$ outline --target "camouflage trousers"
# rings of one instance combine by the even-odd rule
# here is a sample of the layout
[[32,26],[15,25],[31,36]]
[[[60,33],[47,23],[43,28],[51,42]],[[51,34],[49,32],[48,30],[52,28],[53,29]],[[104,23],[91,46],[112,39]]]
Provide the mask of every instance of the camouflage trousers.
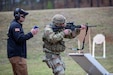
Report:
[[45,52],[46,56],[43,61],[44,63],[45,61],[49,68],[52,68],[53,72],[54,75],[65,75],[64,70],[65,72],[65,67],[64,63],[61,59],[60,55],[58,54],[46,53]]

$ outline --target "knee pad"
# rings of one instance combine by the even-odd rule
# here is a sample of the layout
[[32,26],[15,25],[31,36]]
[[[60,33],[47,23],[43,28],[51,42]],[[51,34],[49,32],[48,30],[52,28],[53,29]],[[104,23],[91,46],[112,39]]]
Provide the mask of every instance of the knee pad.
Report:
[[65,72],[64,71],[60,71],[59,73],[58,71],[58,75],[65,75]]
[[63,66],[61,65],[59,65],[55,68],[54,73],[57,73],[57,75],[65,75],[65,71]]

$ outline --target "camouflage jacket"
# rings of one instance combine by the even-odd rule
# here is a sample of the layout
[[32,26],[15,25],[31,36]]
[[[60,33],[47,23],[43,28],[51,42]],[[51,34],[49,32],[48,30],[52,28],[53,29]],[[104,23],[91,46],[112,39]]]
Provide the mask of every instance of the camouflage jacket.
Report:
[[67,36],[64,34],[63,29],[58,30],[60,31],[54,32],[52,28],[53,25],[49,24],[51,25],[46,25],[46,26],[44,30],[43,37],[42,38],[44,43],[43,46],[43,50],[46,52],[59,53],[64,51],[66,47],[65,46],[65,41],[64,43],[63,38],[67,38],[71,39],[74,38],[80,33],[80,29],[76,29],[73,31],[70,30],[70,34]]

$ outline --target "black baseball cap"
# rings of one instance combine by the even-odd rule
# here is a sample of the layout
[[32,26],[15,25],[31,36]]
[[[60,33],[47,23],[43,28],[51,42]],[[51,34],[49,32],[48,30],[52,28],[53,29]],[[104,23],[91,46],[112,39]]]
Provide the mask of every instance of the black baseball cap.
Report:
[[20,13],[18,14],[23,14],[25,16],[29,14],[29,13],[24,10],[20,8],[16,8],[14,11],[14,15]]

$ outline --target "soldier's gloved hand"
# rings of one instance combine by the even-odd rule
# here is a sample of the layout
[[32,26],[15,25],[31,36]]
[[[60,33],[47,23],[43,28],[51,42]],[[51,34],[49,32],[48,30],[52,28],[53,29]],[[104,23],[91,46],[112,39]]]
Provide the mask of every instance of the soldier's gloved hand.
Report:
[[38,28],[34,29],[35,28],[31,29],[31,33],[34,35],[36,35],[38,32]]
[[65,35],[69,35],[72,31],[70,29],[66,29],[63,31]]

